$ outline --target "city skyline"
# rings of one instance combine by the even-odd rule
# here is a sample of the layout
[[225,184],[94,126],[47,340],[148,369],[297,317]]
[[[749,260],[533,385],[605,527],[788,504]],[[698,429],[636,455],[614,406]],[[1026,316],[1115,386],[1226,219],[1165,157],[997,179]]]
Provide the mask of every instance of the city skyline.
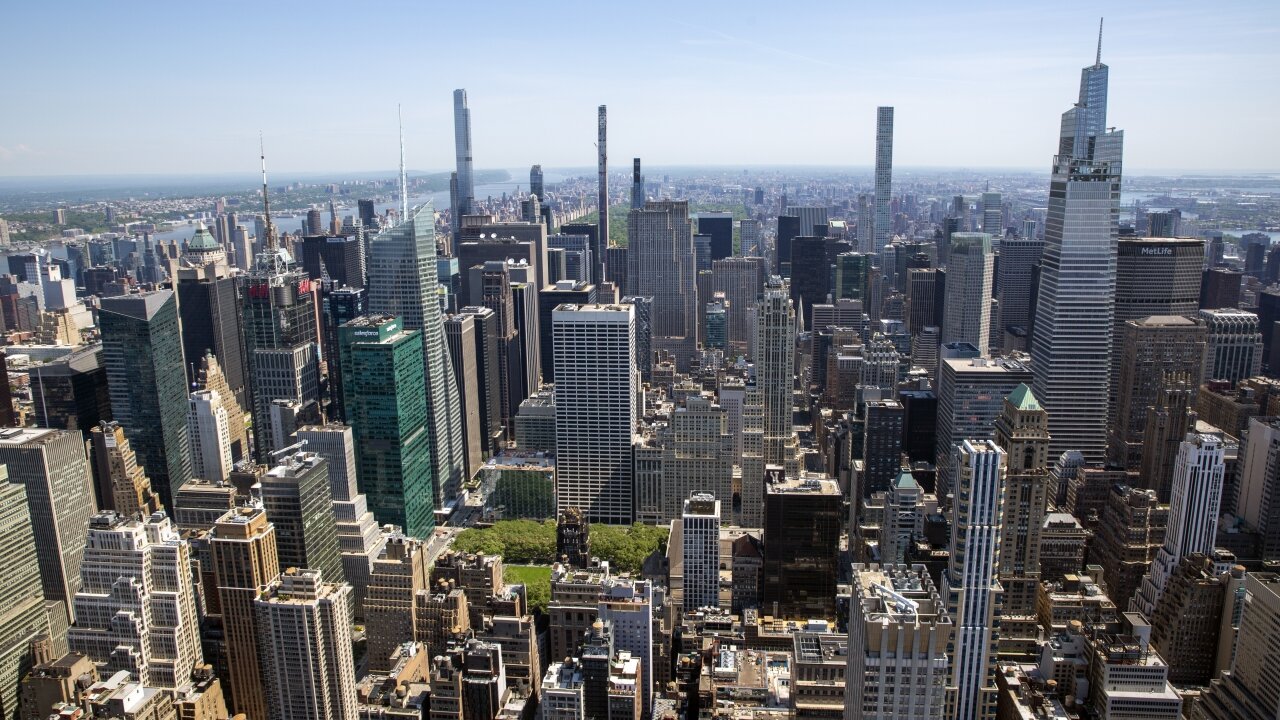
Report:
[[[1094,56],[1097,18],[1107,16],[1102,60],[1116,67],[1111,115],[1133,135],[1126,158],[1131,171],[1280,170],[1280,151],[1247,142],[1264,132],[1280,101],[1255,91],[1280,64],[1271,45],[1276,9],[1260,3],[1207,9],[1191,3],[1130,8],[1091,3],[1086,7],[1007,10],[981,5],[954,12],[939,4],[926,9],[927,22],[913,24],[880,10],[818,5],[765,22],[763,11],[722,12],[719,5],[682,9],[674,22],[661,11],[625,21],[611,11],[588,13],[586,7],[543,15],[531,7],[495,3],[496,20],[480,45],[502,50],[476,53],[473,38],[441,33],[427,50],[325,67],[315,83],[302,78],[286,45],[261,39],[308,29],[317,36],[347,32],[360,20],[319,7],[301,17],[270,8],[198,18],[166,5],[146,8],[152,27],[199,22],[200,31],[150,35],[145,44],[83,57],[98,36],[129,34],[128,17],[84,7],[80,22],[63,26],[33,7],[14,8],[14,25],[28,28],[0,53],[15,68],[39,53],[39,69],[11,77],[13,95],[44,99],[41,112],[9,114],[0,123],[0,177],[36,175],[226,173],[251,167],[252,134],[263,129],[276,167],[286,173],[363,171],[393,164],[397,131],[392,105],[402,103],[412,166],[440,170],[453,166],[451,92],[465,87],[472,112],[476,168],[591,166],[591,108],[610,105],[615,157],[643,156],[647,166],[764,164],[867,167],[874,161],[874,107],[896,107],[896,166],[1044,168],[1043,147],[1055,137],[1052,120],[1079,67]],[[628,49],[588,64],[564,21],[573,16],[576,31],[612,38],[608,47]],[[361,113],[323,113],[320,88],[360,92]],[[447,27],[459,9],[445,6],[436,17],[408,7],[368,15]],[[811,50],[813,17],[850,40]],[[111,104],[129,96],[148,97],[152,110],[111,113]],[[993,75],[980,94],[987,112],[938,112],[975,107],[973,82]],[[1185,87],[1197,88],[1197,103],[1178,103],[1174,116],[1165,112]],[[59,77],[77,77],[77,93],[56,93]],[[459,58],[457,66],[437,70],[433,57]],[[532,67],[513,73],[515,57],[534,59]],[[1200,128],[1220,130],[1213,143],[1201,142]],[[990,32],[989,43],[957,42]],[[203,91],[201,78],[223,78]],[[785,137],[787,142],[759,143],[761,137]],[[606,88],[585,97],[583,86]],[[801,113],[819,102],[824,112]]]

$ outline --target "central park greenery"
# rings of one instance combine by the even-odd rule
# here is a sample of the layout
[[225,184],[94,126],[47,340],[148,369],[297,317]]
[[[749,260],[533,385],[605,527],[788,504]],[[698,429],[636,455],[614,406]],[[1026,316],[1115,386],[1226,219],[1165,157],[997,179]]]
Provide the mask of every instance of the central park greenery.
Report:
[[[501,555],[505,564],[520,565],[549,565],[556,561],[556,525],[554,521],[508,520],[498,522],[487,528],[469,528],[459,534],[452,547],[459,551]],[[589,526],[590,551],[593,556],[609,562],[612,572],[638,574],[645,559],[656,550],[665,552],[668,536],[667,528],[638,524],[628,527],[593,524]]]

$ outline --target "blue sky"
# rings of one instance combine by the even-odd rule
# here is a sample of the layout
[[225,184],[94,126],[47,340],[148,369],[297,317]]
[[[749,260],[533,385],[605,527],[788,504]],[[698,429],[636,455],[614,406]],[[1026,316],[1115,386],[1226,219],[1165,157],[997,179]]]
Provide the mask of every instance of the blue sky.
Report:
[[638,155],[649,165],[871,164],[876,105],[896,106],[895,165],[1048,169],[1060,115],[1076,98],[1080,67],[1093,62],[1098,16],[1107,16],[1102,59],[1111,66],[1109,123],[1126,130],[1126,170],[1280,170],[1280,142],[1273,130],[1280,112],[1280,3],[1276,2],[851,2],[314,2],[44,2],[13,0],[0,11],[0,68],[0,175],[254,172],[259,130],[266,135],[269,164],[279,172],[390,170],[396,163],[396,103],[403,104],[410,167],[436,171],[453,166],[451,90],[466,87],[472,111],[475,161],[479,168],[593,165],[596,105],[609,105],[611,162],[618,169]]

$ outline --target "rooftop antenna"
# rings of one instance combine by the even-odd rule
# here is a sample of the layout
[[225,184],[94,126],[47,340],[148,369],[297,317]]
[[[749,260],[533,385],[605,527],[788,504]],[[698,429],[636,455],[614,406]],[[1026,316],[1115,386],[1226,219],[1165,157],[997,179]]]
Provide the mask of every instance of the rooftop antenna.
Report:
[[261,167],[263,186],[263,199],[265,222],[265,238],[266,248],[269,253],[274,254],[277,249],[277,239],[275,229],[271,220],[269,205],[269,199],[265,161],[265,155],[263,134],[260,129],[260,151]]
[[1095,67],[1100,66],[1101,64],[1101,51],[1103,27],[1103,22],[1104,18],[1100,18],[1097,51],[1095,63]]
[[400,153],[400,177],[401,209],[402,221],[407,220],[409,215],[409,210],[406,173],[402,115],[401,107],[398,103],[397,110],[399,129]]

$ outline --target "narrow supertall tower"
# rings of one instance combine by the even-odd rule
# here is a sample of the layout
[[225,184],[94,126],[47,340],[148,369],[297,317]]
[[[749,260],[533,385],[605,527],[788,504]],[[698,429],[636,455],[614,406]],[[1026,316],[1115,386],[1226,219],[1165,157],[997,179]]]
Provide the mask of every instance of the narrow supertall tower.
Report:
[[1031,348],[1035,376],[1033,390],[1050,415],[1051,457],[1068,450],[1080,450],[1091,463],[1105,459],[1108,402],[1117,265],[1117,245],[1123,132],[1106,129],[1107,66],[1099,62],[1083,69],[1078,102],[1062,116],[1059,148],[1053,164],[1040,283]]
[[643,179],[641,172],[641,159],[637,157],[633,159],[633,175],[631,195],[631,209],[640,209],[644,207],[645,197]]
[[466,89],[455,89],[454,94],[454,119],[457,184],[457,191],[453,208],[453,228],[456,235],[461,227],[462,215],[472,212],[475,192],[474,186],[470,112],[467,103]]
[[891,196],[894,108],[885,106],[877,108],[876,141],[876,160],[874,182],[874,218],[872,227],[874,232],[874,247],[872,252],[878,252],[889,243],[892,236],[892,215],[890,203]]
[[598,230],[598,242],[602,251],[594,261],[601,266],[600,278],[592,278],[597,284],[605,280],[605,254],[603,250],[609,246],[608,188],[606,138],[607,140],[607,110],[605,105],[599,105],[598,110],[598,139],[597,143],[598,161],[598,207],[599,211]]

